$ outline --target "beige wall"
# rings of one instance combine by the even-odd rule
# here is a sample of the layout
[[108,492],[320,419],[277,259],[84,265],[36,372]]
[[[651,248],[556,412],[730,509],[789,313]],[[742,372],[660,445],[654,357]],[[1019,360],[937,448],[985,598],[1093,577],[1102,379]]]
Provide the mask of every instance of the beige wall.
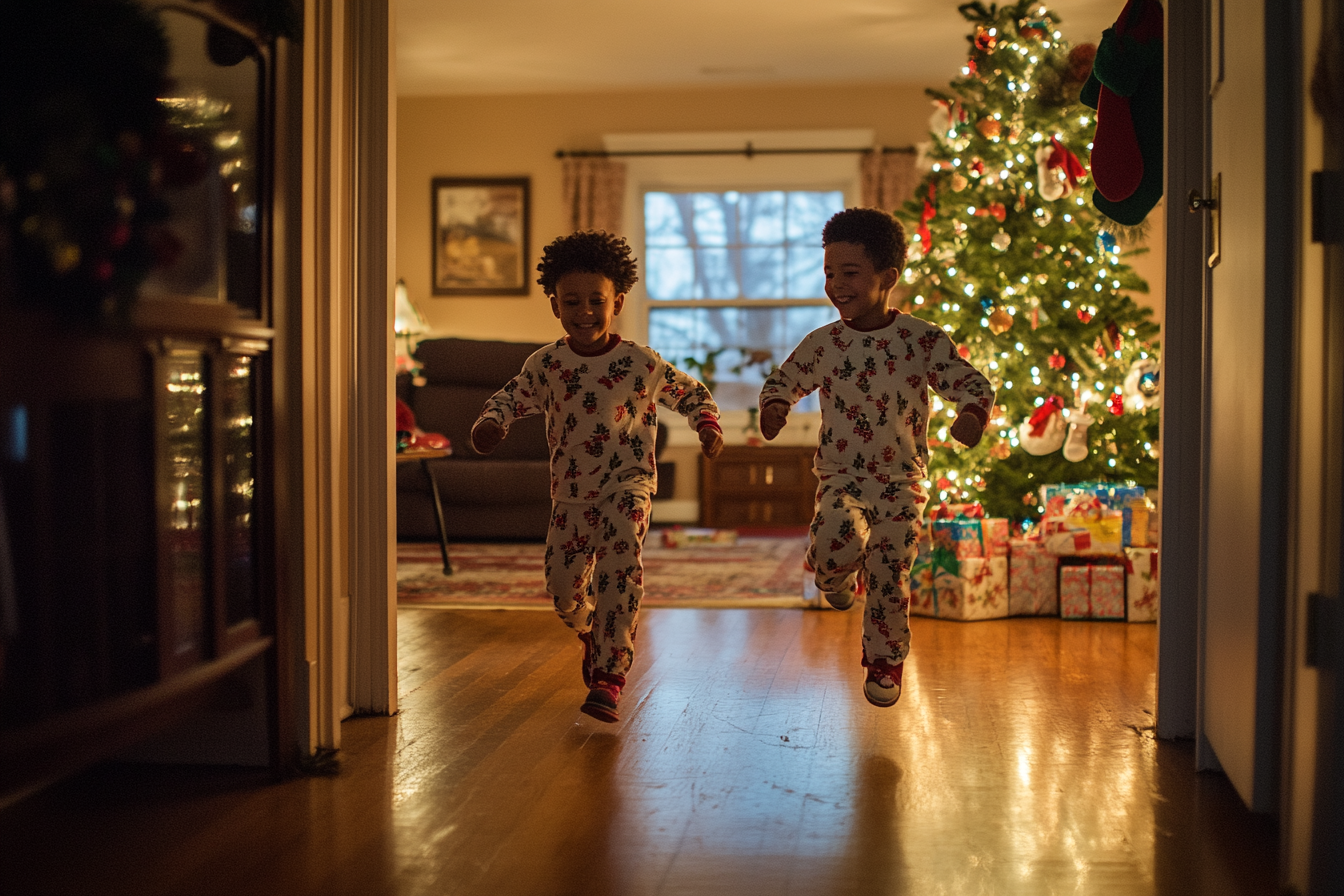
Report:
[[[559,149],[600,149],[603,133],[871,128],[879,144],[904,147],[925,139],[931,107],[922,85],[853,85],[849,86],[673,90],[614,93],[489,96],[402,97],[397,109],[397,254],[395,270],[430,323],[434,335],[545,341],[561,333],[538,286],[533,285],[528,297],[432,297],[430,290],[430,180],[437,176],[530,176],[532,204],[528,269],[530,281],[542,246],[563,233]],[[1163,263],[1160,211],[1149,242],[1159,250],[1132,261],[1153,289],[1145,301],[1160,311]]]

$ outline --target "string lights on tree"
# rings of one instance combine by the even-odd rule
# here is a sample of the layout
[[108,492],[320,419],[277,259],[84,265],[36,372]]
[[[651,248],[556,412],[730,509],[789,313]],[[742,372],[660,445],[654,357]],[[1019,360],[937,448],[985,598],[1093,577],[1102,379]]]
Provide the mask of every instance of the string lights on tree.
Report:
[[911,313],[941,324],[997,388],[997,409],[984,438],[974,450],[954,445],[948,431],[956,410],[934,401],[929,440],[935,446],[927,484],[935,501],[981,501],[988,515],[1022,519],[1038,515],[1038,485],[1106,479],[1156,487],[1159,403],[1158,327],[1130,295],[1147,291],[1147,285],[1124,260],[1141,249],[1123,249],[1089,200],[1093,188],[1088,167],[1096,113],[1078,100],[1092,67],[1095,45],[1069,46],[1050,11],[1035,1],[990,8],[978,2],[959,7],[972,28],[967,62],[946,91],[930,90],[935,108],[923,157],[928,171],[913,200],[896,212],[913,236],[902,292]]

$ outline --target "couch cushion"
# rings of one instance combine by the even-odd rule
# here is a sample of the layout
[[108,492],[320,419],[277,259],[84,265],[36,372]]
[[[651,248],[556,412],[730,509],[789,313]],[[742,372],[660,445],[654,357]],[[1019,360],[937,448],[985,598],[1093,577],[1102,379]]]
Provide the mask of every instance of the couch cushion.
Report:
[[465,339],[449,337],[423,340],[413,353],[423,366],[419,374],[430,384],[472,385],[490,388],[492,393],[501,387],[520,371],[526,359],[541,347],[543,343],[529,343]]
[[[415,388],[412,405],[419,425],[426,431],[440,433],[451,439],[455,457],[463,459],[479,459],[470,443],[470,431],[485,403],[507,380],[493,386],[431,384]],[[537,414],[511,423],[508,435],[489,457],[496,460],[549,460],[549,448],[546,441],[544,415]]]

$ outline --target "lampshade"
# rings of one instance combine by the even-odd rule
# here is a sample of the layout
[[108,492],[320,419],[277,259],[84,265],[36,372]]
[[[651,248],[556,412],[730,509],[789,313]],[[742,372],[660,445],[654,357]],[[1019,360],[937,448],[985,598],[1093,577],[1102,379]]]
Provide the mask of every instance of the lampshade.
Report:
[[412,336],[421,335],[429,332],[429,327],[416,306],[411,300],[404,281],[399,279],[395,288],[394,313],[394,333],[399,336]]

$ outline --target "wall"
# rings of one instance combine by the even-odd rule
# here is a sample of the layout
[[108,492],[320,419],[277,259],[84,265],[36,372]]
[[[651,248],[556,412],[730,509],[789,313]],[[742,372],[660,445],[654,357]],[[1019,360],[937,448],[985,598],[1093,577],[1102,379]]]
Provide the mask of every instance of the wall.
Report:
[[[564,231],[561,203],[561,164],[555,150],[600,149],[603,133],[869,128],[883,146],[907,146],[925,139],[931,107],[922,85],[852,85],[846,86],[664,90],[612,93],[486,96],[402,97],[397,104],[397,255],[395,269],[437,335],[543,341],[560,335],[559,326],[535,283],[529,297],[432,297],[430,291],[430,180],[437,176],[526,176],[531,177],[530,272],[543,246]],[[1156,250],[1132,261],[1153,291],[1140,300],[1155,307],[1160,320],[1163,276],[1161,205],[1149,241]]]
[[[871,128],[877,144],[906,147],[926,139],[931,106],[923,85],[870,85],[696,89],[577,94],[400,97],[397,112],[397,254],[395,271],[428,321],[433,335],[545,342],[562,334],[538,285],[525,297],[432,297],[430,183],[437,176],[528,176],[532,180],[528,271],[533,272],[542,247],[565,231],[561,197],[561,164],[555,150],[601,149],[603,134],[616,133]],[[1163,206],[1150,215],[1149,253],[1129,260],[1152,290],[1136,300],[1153,307],[1160,323],[1164,301]],[[697,491],[695,447],[672,446],[667,454],[678,462],[676,500],[693,501]]]

